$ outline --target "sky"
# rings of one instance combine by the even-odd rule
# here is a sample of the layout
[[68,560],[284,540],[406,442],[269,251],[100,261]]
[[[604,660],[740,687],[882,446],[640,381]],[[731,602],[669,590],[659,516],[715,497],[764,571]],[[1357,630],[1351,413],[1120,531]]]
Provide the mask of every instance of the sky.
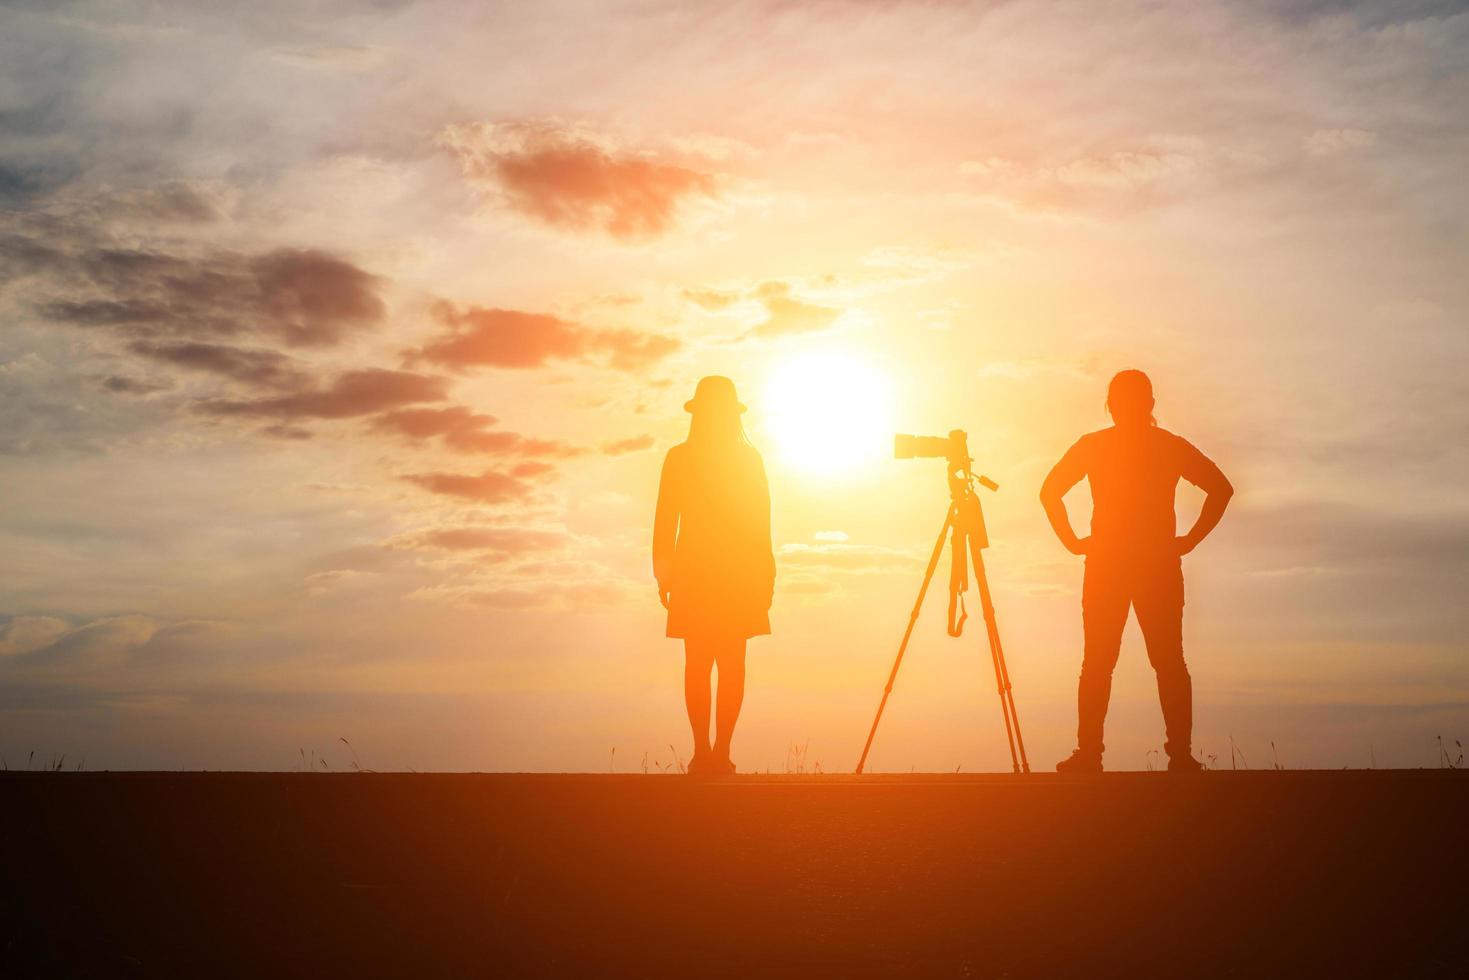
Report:
[[[942,462],[891,459],[891,434],[968,431],[977,470],[989,475],[987,565],[1027,748],[1045,769],[1073,746],[1082,567],[1052,537],[1036,496],[1047,469],[1081,434],[1106,426],[1105,383],[1124,367],[1153,376],[1159,424],[1190,439],[1222,467],[1238,491],[1220,528],[1186,562],[1185,650],[1195,679],[1197,754],[1218,767],[1434,766],[1469,734],[1469,381],[1469,189],[1469,7],[1452,3],[636,2],[10,3],[0,6],[0,626],[0,752],[11,769],[66,757],[67,768],[667,771],[689,756],[678,641],[665,639],[649,551],[661,457],[688,431],[682,405],[704,374],[733,377],[770,476],[778,576],[770,636],[750,641],[748,697],[733,753],[742,770],[850,770],[856,760],[947,503]],[[868,767],[888,771],[1010,768],[982,629],[945,637],[941,581],[917,628]],[[1107,736],[1110,768],[1156,766],[1164,734],[1136,622],[1126,633]],[[1185,528],[1202,496],[1182,486],[1178,513]],[[1084,484],[1067,501],[1081,528],[1089,506]]]

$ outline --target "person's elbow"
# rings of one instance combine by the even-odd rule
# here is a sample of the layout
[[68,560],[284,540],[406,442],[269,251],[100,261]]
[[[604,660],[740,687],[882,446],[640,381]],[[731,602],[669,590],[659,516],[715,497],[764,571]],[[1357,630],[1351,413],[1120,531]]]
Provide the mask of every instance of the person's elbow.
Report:
[[1217,498],[1222,505],[1228,503],[1236,491],[1230,481],[1221,474],[1218,483],[1210,491],[1210,496]]

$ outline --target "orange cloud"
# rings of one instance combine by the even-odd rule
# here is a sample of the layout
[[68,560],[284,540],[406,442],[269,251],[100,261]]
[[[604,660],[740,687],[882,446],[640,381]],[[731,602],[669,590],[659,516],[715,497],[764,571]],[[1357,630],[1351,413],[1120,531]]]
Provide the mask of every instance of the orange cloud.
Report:
[[364,369],[342,373],[328,388],[277,397],[236,401],[212,400],[199,403],[198,409],[207,414],[226,416],[264,417],[285,419],[302,418],[336,419],[362,416],[409,404],[442,401],[447,397],[447,384],[445,379],[408,372],[379,369]]
[[680,292],[684,298],[704,309],[710,311],[720,311],[728,308],[740,300],[741,296],[738,292],[730,291],[725,291],[709,288],[685,288]]
[[563,547],[571,540],[565,532],[511,527],[454,527],[423,532],[413,539],[413,546],[450,550],[490,551],[517,554],[553,550]]
[[752,300],[764,308],[765,317],[744,333],[742,337],[770,339],[783,336],[817,332],[831,327],[843,313],[841,309],[809,302],[797,298],[790,283],[773,279],[752,288],[737,290],[706,288],[685,288],[681,290],[682,298],[710,313],[719,313]]
[[374,418],[370,424],[375,430],[392,433],[418,440],[441,438],[446,447],[460,453],[516,454],[524,456],[570,456],[582,453],[582,449],[558,441],[529,438],[512,431],[489,429],[499,421],[494,416],[474,413],[461,405],[442,408],[399,409]]
[[778,560],[783,566],[798,566],[848,572],[879,572],[907,569],[919,563],[919,559],[910,554],[890,548],[825,541],[817,544],[785,544],[779,549]]
[[605,443],[601,448],[604,454],[613,456],[646,450],[653,447],[655,441],[652,435],[642,435]]
[[578,361],[603,361],[625,371],[642,368],[680,348],[677,339],[625,329],[601,329],[585,327],[551,315],[482,307],[458,308],[444,301],[433,306],[432,315],[449,329],[446,333],[406,355],[410,362],[421,360],[456,369],[485,366],[515,368],[539,367],[553,360]]
[[770,282],[761,286],[756,294],[767,309],[767,318],[748,332],[747,336],[761,337],[765,338],[820,331],[830,327],[842,313],[839,309],[803,302],[792,297],[789,284],[779,282]]
[[495,503],[524,499],[534,490],[532,479],[552,473],[555,469],[547,464],[532,461],[520,464],[507,471],[488,469],[479,474],[429,473],[404,475],[403,479],[433,493],[467,499],[485,503]]
[[716,190],[714,176],[629,151],[608,149],[586,135],[549,123],[478,123],[448,128],[439,141],[455,155],[465,176],[476,184],[493,188],[509,207],[549,225],[579,230],[599,229],[621,240],[639,240],[663,235],[674,222],[679,205],[687,198],[713,196]]

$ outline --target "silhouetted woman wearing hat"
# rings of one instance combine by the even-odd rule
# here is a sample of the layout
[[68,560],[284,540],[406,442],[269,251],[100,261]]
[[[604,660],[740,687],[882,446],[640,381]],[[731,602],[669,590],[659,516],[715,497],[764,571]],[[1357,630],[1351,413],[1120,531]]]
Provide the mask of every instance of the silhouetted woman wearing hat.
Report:
[[[762,459],[745,435],[740,417],[744,410],[728,377],[709,376],[699,382],[693,399],[684,405],[692,415],[688,439],[668,452],[662,471],[653,531],[653,564],[661,601],[668,611],[666,636],[685,640],[685,699],[696,748],[687,770],[692,774],[733,773],[729,747],[744,695],[746,639],[768,633],[775,572],[771,541],[769,491]],[[719,666],[714,743],[709,740],[711,667]]]

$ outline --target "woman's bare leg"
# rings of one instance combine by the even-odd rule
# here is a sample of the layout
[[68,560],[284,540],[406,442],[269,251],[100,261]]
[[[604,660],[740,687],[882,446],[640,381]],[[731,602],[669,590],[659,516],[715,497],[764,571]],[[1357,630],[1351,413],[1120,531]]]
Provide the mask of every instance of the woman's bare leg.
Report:
[[720,640],[713,651],[718,665],[718,686],[716,710],[716,737],[711,749],[716,759],[727,760],[734,728],[741,709],[745,686],[745,666],[746,640],[742,638]]
[[707,756],[712,752],[709,737],[711,698],[711,670],[715,661],[715,649],[709,640],[685,639],[686,660],[684,677],[686,708],[693,735],[695,756]]

